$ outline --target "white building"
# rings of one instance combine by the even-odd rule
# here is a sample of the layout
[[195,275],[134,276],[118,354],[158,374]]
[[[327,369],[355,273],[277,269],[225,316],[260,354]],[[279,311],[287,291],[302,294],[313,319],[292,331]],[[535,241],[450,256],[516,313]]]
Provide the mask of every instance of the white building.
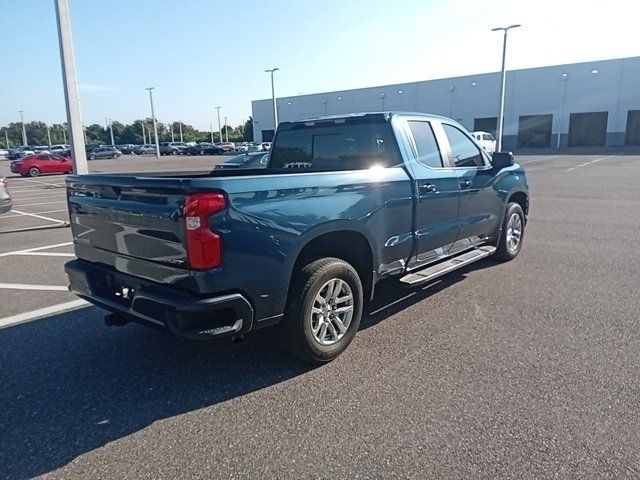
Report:
[[[640,145],[640,57],[626,58],[508,71],[505,109],[504,148],[513,150],[522,147],[615,146]],[[279,122],[294,121],[327,115],[371,111],[401,111],[424,112],[446,116],[457,120],[470,130],[483,130],[495,133],[499,98],[500,72],[350,90],[277,98]],[[252,101],[254,136],[256,140],[271,140],[273,133],[272,99]]]

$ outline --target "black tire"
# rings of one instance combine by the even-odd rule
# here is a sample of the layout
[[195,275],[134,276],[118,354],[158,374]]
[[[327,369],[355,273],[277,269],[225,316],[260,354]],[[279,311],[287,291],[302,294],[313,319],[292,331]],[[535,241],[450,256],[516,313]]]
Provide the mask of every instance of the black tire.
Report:
[[205,152],[202,148],[199,152],[199,155],[204,155],[205,153]]
[[95,160],[96,158],[96,156],[94,155],[90,155],[89,158],[91,160]]
[[[512,202],[508,204],[503,222],[503,227],[498,242],[495,256],[498,260],[505,261],[513,260],[519,253],[522,247],[524,237],[526,222],[526,218],[520,204]],[[514,231],[510,231],[510,221],[514,215],[518,215],[520,224],[519,235],[517,245],[513,249],[513,242],[509,242],[509,237]]]
[[[284,334],[281,338],[285,347],[296,356],[311,363],[320,364],[332,361],[346,349],[353,339],[358,329],[361,320],[363,308],[363,289],[361,280],[357,272],[349,263],[337,258],[324,258],[313,262],[304,267],[301,271],[294,275],[292,280],[293,284],[283,322],[284,328]],[[329,345],[323,345],[316,339],[312,330],[312,310],[316,297],[321,293],[323,286],[335,278],[347,283],[353,299],[353,308],[350,322],[341,338]]]
[[28,172],[28,176],[31,177],[36,177],[40,175],[40,170],[36,167],[31,167]]
[[177,155],[178,153],[178,151],[174,149],[175,150],[171,150],[171,155]]
[[112,159],[117,159],[118,157],[117,153],[116,155],[115,153],[113,156],[112,154]]

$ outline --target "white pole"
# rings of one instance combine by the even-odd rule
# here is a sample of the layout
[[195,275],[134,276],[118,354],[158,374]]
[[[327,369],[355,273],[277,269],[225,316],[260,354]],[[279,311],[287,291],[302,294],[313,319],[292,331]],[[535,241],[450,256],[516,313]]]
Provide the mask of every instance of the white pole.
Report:
[[109,125],[111,139],[111,143],[113,147],[115,144],[114,140],[113,125],[112,126],[113,122],[114,121],[110,120]]
[[50,148],[52,144],[51,139],[50,131],[50,127],[48,125],[46,126],[48,141],[49,146]]
[[143,122],[141,121],[142,132],[143,140],[143,144],[147,144],[146,136],[145,131],[145,127]]
[[173,142],[175,141],[174,137],[173,124],[172,122],[170,125],[171,141]]
[[276,100],[275,94],[274,79],[274,72],[279,70],[278,68],[269,69],[264,72],[270,73],[271,79],[272,100],[273,106],[274,129],[274,136],[277,129],[278,123],[278,118]]
[[225,135],[225,142],[228,142],[228,132],[227,117],[224,117]]
[[22,130],[22,134],[23,146],[26,146],[28,142],[27,141],[26,129],[25,126],[23,116],[23,110],[19,111],[21,120]]
[[182,127],[182,123],[180,120],[179,124],[180,140],[182,143],[183,141],[183,134]]
[[10,148],[8,136],[7,129],[4,130],[5,136],[6,148],[8,149]]
[[507,35],[508,30],[512,28],[517,28],[522,25],[516,24],[505,27],[493,28],[492,31],[504,31],[502,58],[501,81],[500,99],[497,132],[497,140],[496,151],[499,152],[502,150],[502,142],[504,122],[504,106],[505,100],[506,78],[506,57]]
[[62,126],[63,140],[63,144],[66,145],[67,143],[66,132],[66,128],[63,124]]
[[561,144],[561,138],[563,122],[564,110],[565,104],[566,86],[566,82],[568,78],[568,74],[561,74],[561,80],[563,84],[562,88],[561,105],[561,110],[560,114],[558,130],[557,135],[557,143],[556,148],[559,149]]
[[213,129],[213,125],[211,121],[210,124],[210,126],[211,140],[212,145],[214,142]]
[[73,170],[75,174],[88,174],[84,137],[82,133],[82,125],[77,81],[72,40],[68,0],[55,0],[61,59],[67,118],[67,122],[71,129],[71,147]]
[[222,139],[221,125],[220,118],[220,106],[216,106],[218,107],[214,107],[217,109],[217,114],[218,126],[219,140],[221,144],[223,140]]
[[156,149],[156,156],[158,159],[160,158],[159,141],[158,139],[157,124],[155,116],[154,109],[152,91],[155,87],[149,87],[145,89],[149,91],[149,92],[151,111],[153,124],[155,141]]

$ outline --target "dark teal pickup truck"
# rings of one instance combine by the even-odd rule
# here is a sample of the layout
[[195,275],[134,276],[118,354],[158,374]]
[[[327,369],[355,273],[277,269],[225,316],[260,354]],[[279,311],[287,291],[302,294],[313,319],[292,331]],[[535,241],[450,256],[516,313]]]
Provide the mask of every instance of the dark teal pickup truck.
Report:
[[266,169],[214,170],[207,174],[69,176],[67,180],[69,209],[77,259],[66,265],[71,292],[109,311],[106,321],[114,326],[134,321],[160,327],[186,339],[241,338],[254,329],[278,323],[282,340],[295,354],[314,362],[327,362],[338,356],[351,343],[378,280],[396,275],[404,284],[418,285],[490,255],[505,261],[515,258],[521,249],[530,200],[525,173],[509,153],[486,154],[459,124],[443,117],[403,113],[366,113],[280,124]]

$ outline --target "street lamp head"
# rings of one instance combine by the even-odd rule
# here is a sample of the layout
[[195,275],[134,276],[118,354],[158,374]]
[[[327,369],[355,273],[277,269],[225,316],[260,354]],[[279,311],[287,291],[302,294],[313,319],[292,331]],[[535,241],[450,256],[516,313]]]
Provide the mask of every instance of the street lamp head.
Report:
[[269,69],[265,70],[265,73],[272,73],[279,70],[279,68],[272,68],[274,69]]
[[503,31],[506,33],[509,29],[521,27],[523,25],[519,24],[513,24],[507,27],[500,27],[492,28],[491,31]]
[[150,91],[154,89],[156,87],[148,87],[144,89]]

